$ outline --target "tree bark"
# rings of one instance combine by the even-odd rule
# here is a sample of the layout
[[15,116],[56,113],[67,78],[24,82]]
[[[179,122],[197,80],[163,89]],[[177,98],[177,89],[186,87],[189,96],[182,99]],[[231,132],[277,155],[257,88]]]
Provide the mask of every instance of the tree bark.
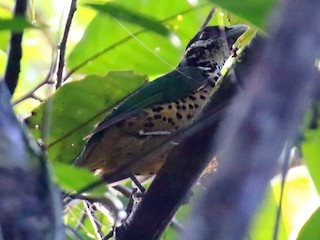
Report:
[[284,3],[279,14],[274,16],[281,16],[281,19],[273,19],[272,25],[277,27],[271,37],[262,48],[257,48],[250,61],[251,71],[245,76],[247,84],[243,90],[234,100],[226,119],[223,124],[218,140],[221,152],[218,172],[205,195],[194,210],[186,232],[181,239],[187,240],[236,239],[245,239],[251,221],[263,197],[266,188],[275,171],[281,151],[286,141],[290,144],[297,135],[303,117],[310,106],[319,73],[315,66],[315,62],[320,52],[320,2],[315,0],[291,0]]

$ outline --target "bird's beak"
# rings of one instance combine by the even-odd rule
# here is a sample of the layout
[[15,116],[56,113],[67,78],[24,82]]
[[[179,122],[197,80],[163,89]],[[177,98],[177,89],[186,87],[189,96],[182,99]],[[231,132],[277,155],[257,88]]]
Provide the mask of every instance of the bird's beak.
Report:
[[248,25],[242,24],[237,24],[239,25],[234,25],[226,27],[226,34],[227,38],[230,38],[237,39],[243,34],[250,28]]
[[245,33],[250,27],[248,25],[242,24],[237,24],[239,25],[235,25],[229,26],[225,28],[225,32],[228,44],[230,47],[237,41],[239,37]]

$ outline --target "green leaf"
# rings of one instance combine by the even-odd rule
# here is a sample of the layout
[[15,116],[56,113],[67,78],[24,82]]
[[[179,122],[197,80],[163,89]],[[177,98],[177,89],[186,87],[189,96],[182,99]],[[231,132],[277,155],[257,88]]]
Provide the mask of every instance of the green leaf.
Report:
[[0,31],[7,31],[20,32],[24,30],[26,28],[33,28],[35,27],[24,18],[22,17],[16,17],[12,19],[0,19]]
[[267,18],[269,15],[274,6],[275,6],[276,2],[275,0],[241,0],[243,1],[235,0],[208,0],[218,6],[227,11],[229,11],[259,27],[260,29],[264,29]]
[[[146,76],[141,76],[133,74],[132,72],[125,71],[123,72],[111,72],[105,76],[100,76],[92,75],[87,77],[80,81],[73,82],[63,85],[51,98],[53,107],[51,119],[51,132],[49,137],[47,146],[49,159],[55,161],[67,163],[72,163],[80,153],[85,143],[83,139],[93,128],[94,124],[101,120],[112,107],[124,97],[138,88],[146,81]],[[43,104],[33,111],[33,115],[27,121],[29,127],[37,140],[41,137],[41,132],[44,104]]]
[[4,74],[7,60],[7,54],[3,51],[0,49],[0,76],[2,76]]
[[[68,58],[67,64],[68,70],[73,69],[99,52],[105,53],[94,58],[78,70],[77,73],[94,74],[104,74],[109,71],[116,70],[130,69],[137,73],[144,74],[151,76],[165,73],[170,71],[176,67],[183,53],[184,48],[189,41],[197,32],[212,7],[209,5],[203,5],[191,8],[187,1],[143,1],[121,0],[118,2],[130,9],[136,9],[143,14],[147,15],[151,13],[157,19],[162,19],[162,22],[169,27],[170,31],[176,33],[181,41],[181,47],[177,48],[171,44],[170,40],[152,32],[143,32],[133,37],[116,22],[112,19],[104,14],[100,13],[94,18],[88,26],[81,40],[74,48]],[[140,27],[130,24],[122,23],[132,34],[141,31]],[[214,16],[213,24],[217,23],[218,16]]]
[[134,11],[132,9],[128,9],[120,5],[110,2],[107,3],[103,5],[97,4],[86,4],[86,6],[88,6],[104,14],[105,14],[109,15],[117,20],[123,20],[129,23],[136,24],[151,31],[153,31],[159,34],[164,36],[168,36],[169,34],[169,30],[162,24],[158,21],[157,21],[152,18]]
[[[276,218],[277,209],[279,206],[275,199],[270,187],[269,187],[266,192],[265,197],[262,203],[260,208],[257,213],[252,222],[249,239],[273,239],[273,236]],[[281,216],[278,235],[278,239],[287,239],[287,235],[285,229],[283,219]]]
[[[318,192],[320,193],[320,177],[319,173],[320,165],[320,127],[312,129],[309,129],[304,132],[304,140],[302,143],[302,147],[303,157],[307,166],[311,176],[314,182]],[[317,120],[317,123],[319,127],[320,125],[320,119]],[[318,104],[318,113],[320,110],[320,104]]]
[[317,239],[320,239],[320,233],[319,229],[320,223],[320,208],[318,208],[311,216],[308,220],[303,226],[300,231],[298,235],[297,240]]
[[[61,163],[52,163],[53,171],[53,181],[60,187],[67,192],[77,192],[81,190],[87,186],[100,180],[99,176],[95,176],[91,171],[83,168],[74,167],[74,166]],[[103,184],[94,188],[90,191],[88,193],[95,196],[99,197],[104,195],[108,191],[104,184]]]

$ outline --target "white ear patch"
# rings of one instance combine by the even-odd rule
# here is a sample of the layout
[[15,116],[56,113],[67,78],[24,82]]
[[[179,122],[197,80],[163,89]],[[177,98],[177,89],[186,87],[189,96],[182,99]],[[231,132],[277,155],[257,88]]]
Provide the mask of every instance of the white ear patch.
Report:
[[209,39],[205,40],[199,40],[193,43],[186,49],[185,54],[186,56],[188,52],[192,49],[194,49],[200,47],[206,48],[207,46],[212,44],[214,41],[214,39]]

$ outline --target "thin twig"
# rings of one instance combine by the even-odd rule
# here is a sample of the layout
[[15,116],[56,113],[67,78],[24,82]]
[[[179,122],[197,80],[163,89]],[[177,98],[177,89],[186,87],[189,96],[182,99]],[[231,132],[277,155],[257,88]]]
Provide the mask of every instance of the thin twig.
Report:
[[65,65],[65,59],[66,45],[68,38],[69,33],[74,14],[77,8],[77,0],[71,0],[71,3],[70,8],[63,35],[62,39],[59,45],[60,54],[59,55],[59,61],[57,75],[57,81],[56,88],[58,88],[61,86],[62,82],[63,73]]
[[284,150],[283,162],[282,171],[281,176],[282,174],[281,185],[281,189],[280,194],[279,205],[277,209],[275,224],[274,225],[273,240],[277,240],[278,238],[280,224],[282,208],[283,201],[284,195],[284,190],[287,176],[290,165],[290,155],[291,145],[287,143]]
[[[71,227],[67,225],[65,225],[65,227],[66,231],[65,229],[66,235],[68,235],[70,238],[71,236],[69,235],[72,235],[74,236],[70,239],[77,239],[81,240],[85,239],[75,230],[77,229],[74,229]],[[69,231],[69,234],[68,233]]]
[[54,57],[54,58],[51,64],[50,70],[47,75],[45,79],[41,82],[39,83],[32,89],[24,95],[17,100],[13,102],[13,106],[14,106],[26,100],[27,99],[32,98],[36,99],[35,92],[43,86],[47,84],[51,84],[55,83],[52,80],[53,73],[54,73],[57,61],[57,57]]
[[95,234],[97,238],[97,239],[101,240],[103,235],[102,231],[99,226],[97,222],[97,220],[92,209],[90,209],[90,207],[89,203],[85,201],[84,204],[87,214],[88,217],[91,223],[92,227],[94,230]]
[[215,9],[213,6],[209,13],[203,24],[200,29],[202,29],[206,27],[212,18],[215,11]]
[[[63,82],[67,80],[71,75],[86,65],[90,62],[98,58],[109,51],[127,42],[137,36],[143,33],[145,33],[149,31],[151,31],[147,29],[143,29],[141,30],[136,32],[131,35],[126,37],[111,45],[103,49],[85,60],[71,69],[70,70],[65,76],[63,80]],[[175,18],[179,15],[182,15],[192,11],[196,8],[191,8],[186,10],[185,10],[171,16],[160,21],[158,22],[162,23],[170,20]],[[205,6],[208,4],[202,4],[197,6],[197,8],[200,8]]]
[[14,106],[30,98],[34,98],[36,96],[34,95],[35,91],[36,91],[43,86],[49,83],[50,84],[54,82],[48,82],[47,77],[49,76],[47,76],[45,80],[41,82],[28,92],[20,98],[17,100],[13,102],[13,106]]
[[[14,92],[17,85],[20,71],[20,63],[22,56],[22,49],[21,42],[22,44],[23,31],[19,32],[12,32],[11,34],[10,45],[10,49],[6,68],[4,77],[4,81],[5,81],[12,96]],[[21,1],[16,1],[16,3],[14,11],[14,17],[24,17],[26,12],[27,4],[27,0],[19,0]]]

